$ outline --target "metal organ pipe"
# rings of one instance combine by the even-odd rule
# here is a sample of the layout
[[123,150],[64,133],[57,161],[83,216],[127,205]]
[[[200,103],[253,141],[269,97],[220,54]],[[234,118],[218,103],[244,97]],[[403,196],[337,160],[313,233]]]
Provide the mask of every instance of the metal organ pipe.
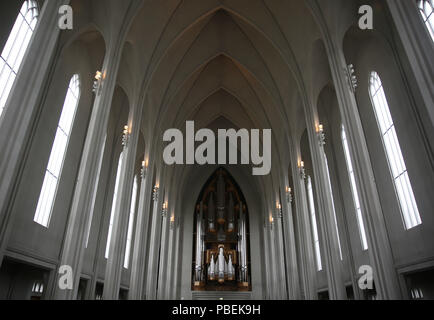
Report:
[[224,224],[226,219],[225,218],[225,183],[222,172],[220,171],[218,176],[217,183],[217,222],[220,224]]
[[197,215],[196,228],[197,231],[196,236],[196,263],[195,270],[196,272],[195,281],[199,283],[203,281],[203,268],[202,270],[203,264],[203,238],[204,240],[203,233],[203,202],[201,202],[200,205],[200,209]]
[[239,231],[239,241],[238,241],[240,261],[239,260],[240,274],[240,282],[245,283],[249,282],[248,281],[248,277],[247,254],[247,246],[246,239],[247,241],[246,226],[246,220],[245,215],[243,209],[243,205],[240,201],[240,208]]
[[208,272],[209,278],[209,280],[214,281],[215,279],[215,270],[216,268],[214,254],[212,254],[211,257],[211,261]]
[[215,209],[213,193],[211,191],[208,204],[208,228],[210,232],[214,232],[216,231],[215,222]]
[[231,233],[233,232],[235,228],[234,219],[235,214],[234,213],[234,202],[232,193],[229,194],[228,214],[228,225],[227,230],[230,234]]
[[234,279],[234,270],[232,258],[232,255],[229,255],[228,268],[228,281],[233,281]]
[[222,247],[219,248],[218,263],[218,279],[219,283],[224,283],[225,279],[225,275],[226,263],[224,253],[224,248]]

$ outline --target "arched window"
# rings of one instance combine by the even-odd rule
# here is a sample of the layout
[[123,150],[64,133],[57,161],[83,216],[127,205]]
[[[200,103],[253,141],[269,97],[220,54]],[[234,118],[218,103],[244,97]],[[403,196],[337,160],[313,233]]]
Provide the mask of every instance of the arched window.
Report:
[[415,199],[414,194],[404,159],[387,100],[380,77],[376,72],[371,72],[369,89],[371,98],[385,150],[400,206],[405,226],[407,230],[417,226],[422,223],[417,205]]
[[17,74],[22,62],[37,22],[39,10],[36,1],[32,0],[26,0],[23,4],[11,32],[1,54],[0,65],[0,117],[2,113],[15,80]]
[[107,238],[105,254],[105,258],[108,259],[109,257],[110,243],[111,241],[114,218],[117,202],[117,197],[119,186],[121,171],[123,160],[124,152],[122,151],[119,158],[118,163],[115,186],[112,203],[111,213],[109,225],[109,229]]
[[434,41],[434,13],[433,15],[434,9],[434,1],[432,0],[418,0],[418,4],[422,18],[430,34],[433,41]]
[[37,208],[34,219],[34,221],[48,228],[50,222],[51,214],[55,199],[65,158],[68,145],[73,124],[78,105],[80,93],[80,81],[78,75],[74,75],[70,81],[68,89],[62,110],[61,116],[58,125],[55,139],[52,148],[47,168],[43,185],[41,191]]
[[310,176],[308,176],[307,179],[307,193],[309,209],[311,217],[312,230],[313,234],[314,246],[317,265],[317,269],[318,271],[322,271],[323,267],[322,266],[321,253],[319,237],[316,213],[314,201],[313,188],[312,181]]
[[356,183],[352,160],[351,155],[349,150],[349,146],[346,134],[345,128],[342,124],[341,135],[344,151],[347,167],[348,173],[350,180],[351,190],[352,192],[354,205],[356,210],[356,214],[359,230],[361,241],[362,247],[364,251],[368,249],[368,245],[367,240],[365,228],[362,216],[362,212],[361,208],[359,195]]
[[133,235],[136,206],[137,195],[138,187],[138,179],[137,174],[134,179],[134,180],[131,203],[130,210],[128,228],[126,247],[124,263],[124,268],[127,269],[129,268],[131,249]]

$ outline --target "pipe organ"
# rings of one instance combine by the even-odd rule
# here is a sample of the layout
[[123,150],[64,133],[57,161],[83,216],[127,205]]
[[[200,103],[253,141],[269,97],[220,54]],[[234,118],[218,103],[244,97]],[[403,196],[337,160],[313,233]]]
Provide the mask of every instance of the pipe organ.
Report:
[[219,169],[211,178],[203,190],[196,207],[195,218],[193,282],[193,290],[250,290],[248,213],[245,201],[240,190],[228,173],[223,169]]

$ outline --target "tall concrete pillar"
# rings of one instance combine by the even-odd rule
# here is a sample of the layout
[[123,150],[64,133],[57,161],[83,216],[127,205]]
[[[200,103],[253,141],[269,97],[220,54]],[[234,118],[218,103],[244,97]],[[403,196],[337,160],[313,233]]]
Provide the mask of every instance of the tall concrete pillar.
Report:
[[294,192],[296,207],[296,218],[299,237],[300,266],[299,273],[302,290],[302,298],[309,300],[317,300],[318,298],[316,284],[316,274],[313,238],[310,217],[307,200],[305,180],[298,167],[299,159],[301,159],[300,151],[295,148],[292,153],[291,165],[294,183]]
[[129,300],[142,300],[144,297],[144,291],[146,267],[148,248],[148,229],[149,231],[151,213],[149,209],[152,199],[152,172],[148,172],[149,169],[145,166],[142,171],[141,178],[141,185],[139,199],[138,212],[136,222],[136,226],[135,239],[132,254],[131,272],[129,296]]
[[283,213],[281,208],[276,212],[275,223],[275,233],[276,259],[277,275],[277,284],[279,293],[278,300],[284,300],[288,299],[288,295],[286,278],[285,261],[284,241],[283,228]]
[[153,206],[151,222],[150,235],[150,239],[148,247],[149,252],[148,256],[147,267],[147,271],[145,280],[146,286],[146,300],[157,300],[157,288],[159,257],[159,252],[161,243],[162,217],[162,209],[163,197],[161,189],[155,189],[153,193]]
[[283,213],[282,222],[284,233],[285,252],[286,266],[286,275],[288,295],[288,300],[297,300],[301,299],[300,293],[299,276],[299,272],[297,262],[295,235],[294,223],[292,206],[293,198],[292,193],[286,190],[287,186],[282,185],[281,190],[281,198],[284,199],[282,207]]
[[318,206],[317,210],[319,219],[320,236],[322,251],[322,255],[325,262],[325,271],[327,275],[329,295],[331,300],[347,300],[341,257],[340,254],[339,236],[336,224],[336,219],[327,164],[324,149],[324,144],[320,142],[319,135],[316,128],[319,126],[315,116],[315,108],[309,102],[305,101],[305,112],[309,142],[311,152],[313,169],[315,180],[315,187]]
[[266,283],[266,295],[265,299],[268,300],[272,300],[273,298],[272,294],[273,286],[273,282],[271,260],[271,254],[270,235],[269,237],[271,226],[269,221],[265,221],[264,226],[264,254],[265,258],[264,260],[264,264]]
[[172,222],[172,216],[169,216],[169,226],[168,245],[167,272],[165,282],[164,295],[164,299],[171,300],[172,289],[173,291],[174,289],[173,283],[174,279],[174,274],[175,270],[173,270],[174,266],[176,265],[175,260],[175,251],[174,246],[175,248],[176,226],[176,222],[174,219]]
[[277,221],[274,219],[270,226],[268,230],[269,253],[270,259],[269,264],[270,276],[271,284],[270,299],[274,300],[278,300],[280,295],[279,271],[278,260],[277,256],[276,243],[276,235],[277,237],[276,229],[276,225]]
[[170,299],[174,300],[175,299],[179,299],[180,287],[180,277],[181,279],[180,273],[182,268],[177,267],[180,265],[182,256],[181,250],[182,246],[181,241],[182,243],[182,235],[180,231],[180,221],[178,221],[182,218],[178,216],[177,220],[175,221],[174,246],[174,263],[172,269],[173,275],[173,279],[171,287],[171,292]]
[[159,262],[158,274],[156,275],[158,278],[157,295],[157,299],[161,300],[165,299],[165,292],[168,270],[169,272],[168,265],[168,249],[170,242],[170,217],[167,211],[162,216],[162,225],[160,241],[160,250],[159,259],[158,264]]
[[140,132],[143,109],[141,104],[135,102],[131,109],[127,133],[124,133],[123,144],[123,157],[118,188],[115,211],[114,212],[111,237],[109,244],[109,256],[107,261],[103,296],[105,300],[118,300],[124,261],[128,229],[128,223],[131,204],[131,197],[133,186],[137,154],[137,150]]

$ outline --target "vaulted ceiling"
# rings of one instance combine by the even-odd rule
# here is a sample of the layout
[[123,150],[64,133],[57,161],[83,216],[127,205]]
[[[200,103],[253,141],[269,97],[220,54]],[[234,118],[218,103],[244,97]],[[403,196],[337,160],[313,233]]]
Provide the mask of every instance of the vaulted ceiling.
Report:
[[[129,5],[136,2],[138,9],[129,25],[118,77],[118,85],[125,91],[130,104],[137,103],[144,105],[143,133],[145,137],[152,136],[154,141],[147,141],[147,149],[158,150],[163,144],[158,139],[168,127],[184,130],[186,121],[195,120],[196,129],[205,127],[212,128],[218,123],[235,128],[273,129],[273,175],[280,174],[280,168],[287,167],[290,160],[289,145],[294,141],[299,141],[306,127],[302,100],[307,97],[314,105],[322,89],[331,81],[327,57],[319,27],[312,14],[310,6],[312,0],[155,0],[108,1],[96,0],[85,3],[79,0],[74,0],[73,5],[82,14],[83,26],[88,18],[99,30],[107,43],[120,31],[113,27]],[[339,22],[334,27],[336,32],[348,29],[357,1],[335,0],[320,3],[327,19],[331,20],[339,14]],[[190,169],[181,174],[188,177]]]
[[[162,125],[166,127],[181,127],[186,120],[196,120],[203,126],[217,117],[215,108],[212,113],[200,111],[212,102],[220,105],[220,116],[228,117],[240,126],[264,128],[274,128],[276,137],[284,134],[295,117],[297,107],[294,103],[299,89],[311,77],[310,60],[312,45],[319,36],[314,21],[303,1],[274,0],[270,1],[236,1],[195,0],[189,1],[149,1],[144,3],[131,28],[125,54],[125,63],[134,64],[135,82],[133,86],[140,92],[146,92],[146,104],[149,109],[149,125]],[[131,87],[130,78],[119,80],[128,84],[124,87]]]

